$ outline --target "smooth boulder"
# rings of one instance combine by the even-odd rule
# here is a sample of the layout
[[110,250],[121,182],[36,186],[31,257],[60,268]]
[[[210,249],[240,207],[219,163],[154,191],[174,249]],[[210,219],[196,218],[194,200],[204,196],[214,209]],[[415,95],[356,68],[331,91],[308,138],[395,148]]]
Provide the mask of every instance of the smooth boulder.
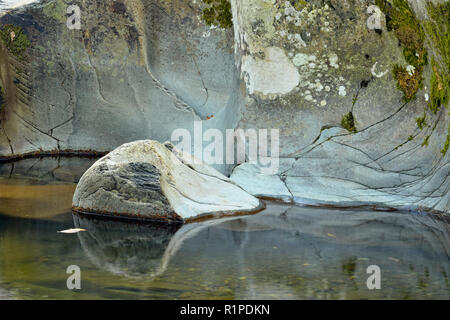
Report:
[[130,218],[157,220],[168,222],[179,222],[200,217],[212,215],[216,216],[257,211],[262,207],[259,200],[242,189],[222,174],[198,160],[193,162],[191,156],[179,151],[170,143],[162,144],[156,141],[148,140],[143,140],[122,145],[96,162],[87,170],[78,183],[73,200],[73,209],[78,212],[89,213]]

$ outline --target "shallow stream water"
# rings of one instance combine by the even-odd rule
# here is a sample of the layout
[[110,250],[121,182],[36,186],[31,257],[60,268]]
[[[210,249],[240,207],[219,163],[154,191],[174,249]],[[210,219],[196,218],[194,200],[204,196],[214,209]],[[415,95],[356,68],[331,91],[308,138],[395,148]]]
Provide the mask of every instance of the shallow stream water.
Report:
[[[426,214],[356,210],[337,210],[310,208],[267,202],[267,209],[258,214],[173,227],[96,219],[73,215],[70,209],[72,196],[78,179],[94,160],[73,158],[69,159],[30,159],[14,163],[0,165],[0,299],[446,299],[450,299],[450,286],[448,277],[450,272],[450,228],[446,221]],[[72,264],[81,268],[81,290],[70,291],[65,284],[69,275],[65,271]],[[381,269],[381,290],[367,289],[367,267],[375,264]],[[88,230],[77,234],[61,234],[56,231],[79,227]]]

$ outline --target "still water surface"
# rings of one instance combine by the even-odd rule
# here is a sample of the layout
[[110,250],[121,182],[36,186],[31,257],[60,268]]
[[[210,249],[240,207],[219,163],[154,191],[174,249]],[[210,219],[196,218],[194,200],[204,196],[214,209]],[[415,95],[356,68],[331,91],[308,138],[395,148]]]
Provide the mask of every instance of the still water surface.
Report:
[[[91,164],[93,160],[81,159],[30,159],[13,164],[0,165],[0,276],[0,299],[305,299],[450,299],[450,286],[448,276],[450,272],[450,229],[448,223],[434,217],[420,214],[355,210],[334,210],[303,208],[295,206],[269,203],[266,210],[256,215],[220,220],[169,228],[155,225],[103,220],[73,215],[70,209],[72,196],[77,179]],[[66,286],[68,265],[78,265],[81,269],[81,291],[69,291]],[[368,290],[366,269],[370,265],[378,265],[381,269],[381,290]],[[84,228],[88,231],[77,234],[61,234],[56,231],[74,227]]]

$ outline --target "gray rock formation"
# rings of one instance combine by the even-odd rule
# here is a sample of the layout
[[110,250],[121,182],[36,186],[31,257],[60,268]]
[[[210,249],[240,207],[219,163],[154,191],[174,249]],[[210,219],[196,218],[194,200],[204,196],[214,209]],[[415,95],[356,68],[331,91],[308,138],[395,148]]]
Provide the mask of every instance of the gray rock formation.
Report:
[[[150,281],[157,275],[174,283],[195,283],[191,297],[196,297],[196,287],[200,297],[204,286],[210,287],[215,296],[233,296],[239,299],[356,299],[388,299],[420,298],[447,299],[449,295],[449,286],[446,281],[450,268],[448,261],[450,246],[448,224],[429,215],[404,214],[396,212],[375,212],[368,210],[313,209],[283,204],[270,204],[262,214],[183,225],[178,231],[149,225],[106,221],[75,216],[75,226],[88,230],[78,234],[82,248],[93,263],[103,270],[137,278],[141,281]],[[367,290],[367,268],[371,265],[379,265],[382,271],[382,290]],[[220,292],[224,281],[228,282],[227,292]],[[226,262],[227,268],[220,268]],[[246,280],[239,279],[242,274]]]
[[187,156],[178,151],[170,144],[163,145],[157,141],[144,140],[123,145],[99,160],[85,172],[78,184],[73,199],[73,206],[75,211],[124,217],[153,220],[159,220],[171,223],[194,219],[206,216],[220,216],[237,213],[249,213],[259,211],[262,207],[260,201],[232,183],[229,179],[217,171],[201,163],[191,165],[185,160]]
[[[244,114],[238,126],[244,128],[280,128],[280,143],[281,167],[277,176],[271,178],[278,184],[284,182],[295,202],[338,205],[381,204],[394,207],[426,208],[449,213],[450,208],[449,181],[450,163],[444,147],[448,141],[448,101],[437,110],[431,111],[430,102],[433,98],[433,77],[448,78],[448,58],[429,32],[434,7],[427,7],[425,1],[413,1],[411,24],[423,26],[423,30],[407,25],[392,31],[392,24],[397,23],[395,14],[390,13],[391,23],[387,25],[384,13],[380,13],[380,30],[371,30],[368,26],[370,1],[297,1],[295,7],[287,1],[236,1],[232,1],[235,29],[237,60],[248,91]],[[416,33],[419,39],[424,31],[424,46],[417,45],[415,56],[427,50],[429,63],[423,69],[423,87],[418,88],[415,99],[406,102],[392,69],[394,64],[407,66],[404,43],[411,40],[400,33],[404,27],[408,35]],[[268,178],[253,174],[254,167],[246,165],[233,172],[232,179],[253,194],[267,194],[259,190]],[[356,133],[343,119],[350,111],[356,122]],[[421,118],[426,118],[427,126],[418,125]],[[279,187],[274,195],[285,199],[285,190],[278,196]],[[449,88],[441,84],[442,94]],[[396,1],[407,6],[407,1]],[[437,25],[448,23],[435,21]]]
[[[31,43],[21,58],[14,55],[4,42],[0,42],[0,73],[5,102],[0,110],[0,156],[8,156],[43,150],[111,150],[123,143],[140,139],[169,140],[174,129],[185,128],[193,132],[194,121],[202,121],[203,129],[280,129],[280,171],[271,177],[255,174],[259,165],[245,164],[234,171],[231,178],[252,194],[306,203],[343,206],[366,204],[450,212],[448,143],[449,139],[448,87],[449,71],[448,44],[442,44],[448,24],[448,2],[435,0],[397,1],[312,0],[308,1],[252,0],[231,0],[234,30],[209,27],[200,19],[205,3],[180,0],[123,0],[102,2],[90,0],[79,1],[81,12],[81,30],[71,30],[66,27],[68,0],[45,0],[38,4],[27,7],[1,17],[0,23],[21,26]],[[224,174],[231,174],[232,165],[213,165]],[[381,6],[381,11],[372,7],[375,3]]]

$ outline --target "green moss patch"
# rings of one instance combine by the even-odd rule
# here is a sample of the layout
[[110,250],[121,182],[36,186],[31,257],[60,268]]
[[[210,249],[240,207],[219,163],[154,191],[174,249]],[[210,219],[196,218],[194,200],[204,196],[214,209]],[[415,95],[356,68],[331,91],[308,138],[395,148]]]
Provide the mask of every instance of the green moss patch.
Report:
[[2,87],[0,85],[0,113],[3,110],[6,99],[5,101],[5,93]]
[[394,65],[393,72],[394,77],[397,81],[397,85],[399,89],[403,91],[404,95],[404,101],[410,101],[415,99],[417,91],[421,85],[422,80],[422,76],[416,71],[410,74],[404,66]]
[[449,87],[449,81],[445,75],[441,75],[434,61],[432,61],[432,70],[433,72],[431,77],[430,86],[431,86],[430,93],[430,101],[428,105],[431,111],[436,114],[440,110],[441,106],[446,106],[448,102],[448,97],[450,88]]
[[290,2],[293,7],[297,10],[300,11],[308,5],[308,2],[305,0],[291,0]]
[[403,91],[405,100],[408,101],[414,99],[417,92],[421,86],[423,80],[422,76],[424,67],[428,63],[427,52],[424,46],[424,32],[419,21],[415,17],[406,0],[394,0],[390,1],[382,0],[376,0],[375,2],[386,15],[386,22],[388,30],[393,30],[403,48],[403,54],[406,61],[415,68],[414,73],[411,75],[407,72],[405,67],[398,66],[394,66],[394,76],[398,83],[399,89]]
[[445,156],[448,150],[450,142],[450,122],[448,125],[448,132],[447,136],[446,141],[442,150],[441,151],[442,155]]
[[343,116],[343,117],[341,120],[341,126],[348,131],[352,133],[357,133],[357,130],[355,122],[356,122],[352,112],[350,112]]
[[446,2],[441,4],[434,5],[431,1],[427,3],[427,11],[430,18],[429,20],[424,21],[424,28],[427,35],[440,52],[447,67],[447,72],[450,71],[450,2]]
[[[431,63],[432,67],[432,73],[430,83],[430,100],[428,104],[429,109],[435,114],[444,107],[449,108],[450,75],[450,2],[447,1],[443,3],[435,4],[431,2],[427,2],[427,13],[429,17],[424,23],[424,29],[428,38],[437,50],[440,57],[439,62],[433,59]],[[448,123],[448,131],[445,143],[441,151],[442,155],[446,155],[449,147],[450,133],[450,123]]]
[[429,144],[429,140],[430,136],[428,136],[430,135],[426,136],[422,144],[422,146],[428,146]]
[[204,3],[210,6],[204,9],[202,17],[206,24],[211,25],[216,25],[222,28],[231,28],[233,25],[232,19],[231,4],[228,0],[202,0],[203,4]]
[[425,111],[423,117],[420,117],[416,119],[417,126],[418,126],[420,130],[422,130],[427,126],[426,117]]
[[4,25],[2,29],[0,29],[0,36],[8,51],[14,55],[19,57],[23,55],[26,50],[31,44],[21,27],[12,25],[8,24]]

